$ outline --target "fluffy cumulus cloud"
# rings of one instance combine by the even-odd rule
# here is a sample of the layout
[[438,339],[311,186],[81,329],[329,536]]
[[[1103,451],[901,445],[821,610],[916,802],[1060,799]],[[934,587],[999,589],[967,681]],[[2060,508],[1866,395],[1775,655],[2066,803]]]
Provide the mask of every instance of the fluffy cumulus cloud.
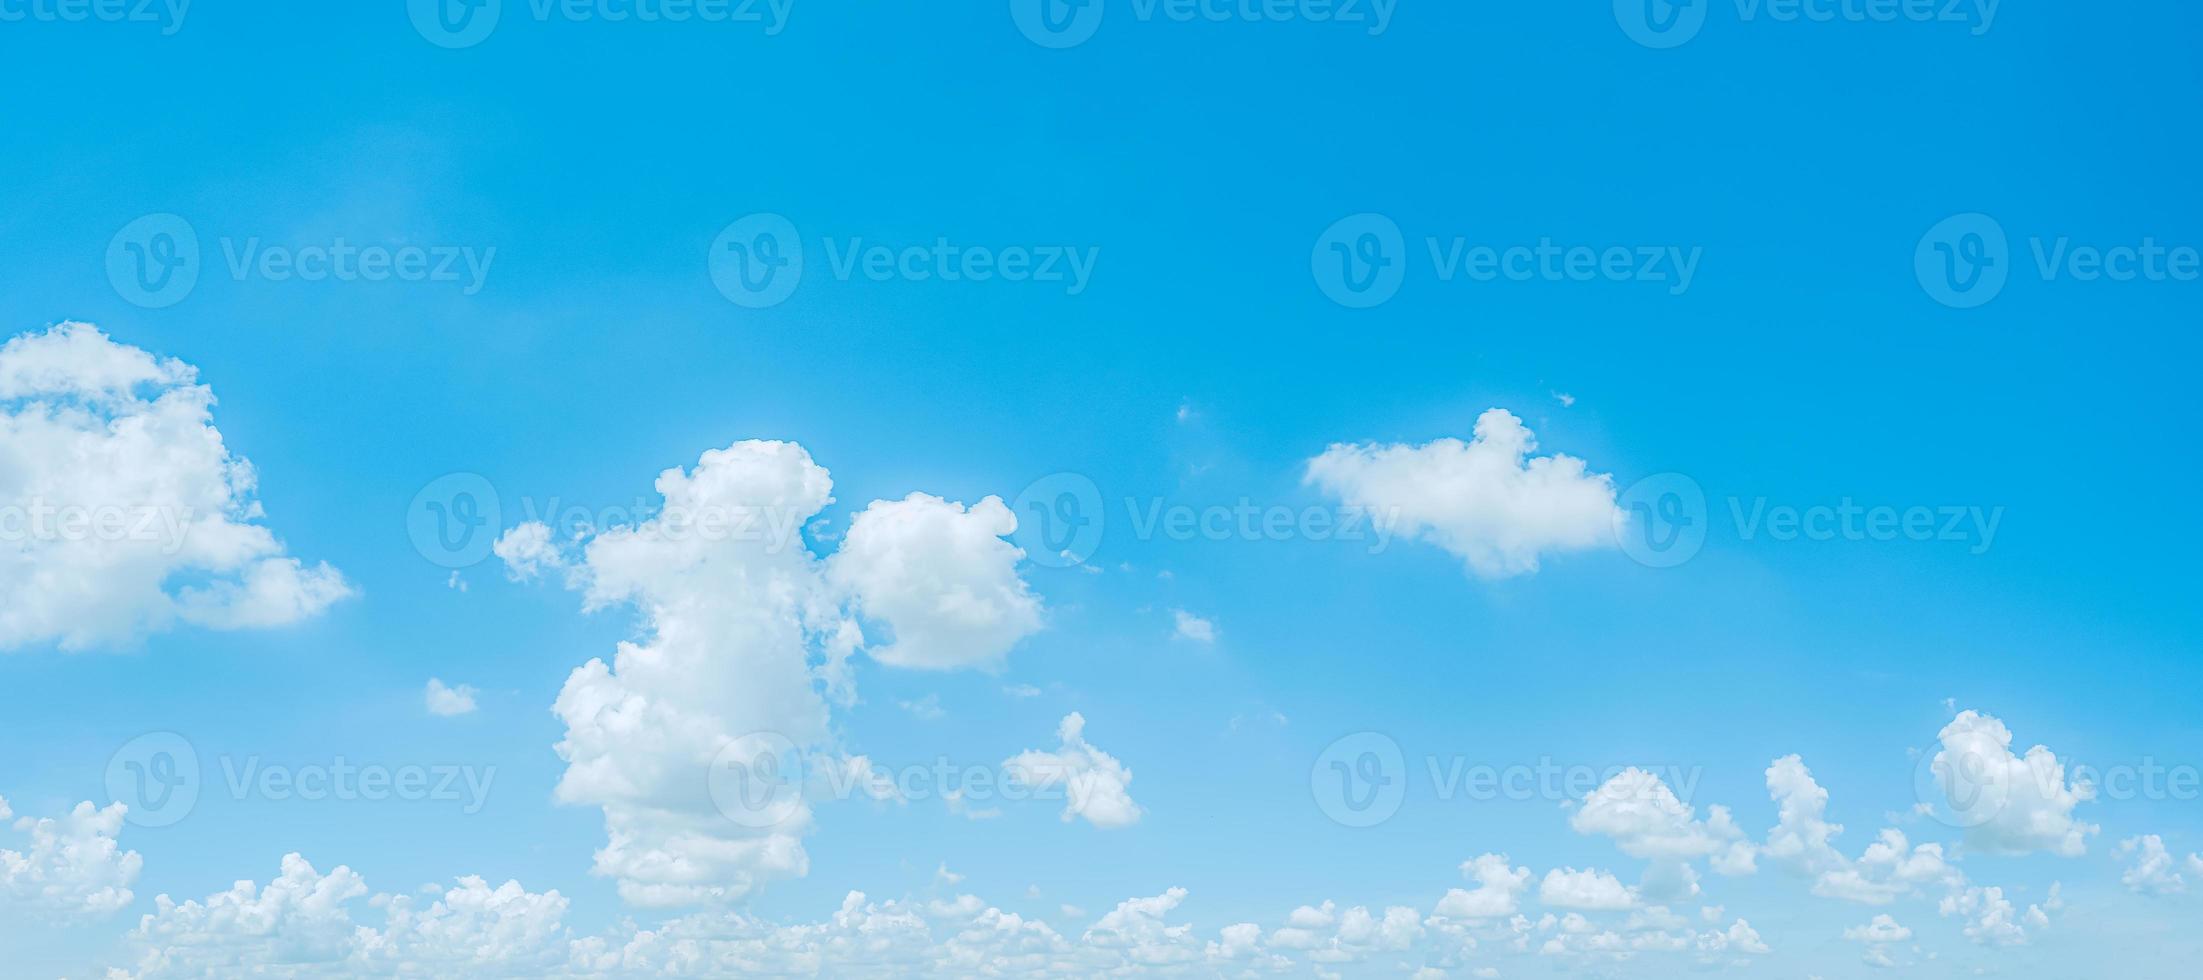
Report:
[[1552,908],[1609,911],[1633,908],[1638,904],[1636,895],[1610,873],[1594,869],[1557,868],[1547,872],[1539,887],[1538,898],[1541,903]]
[[1617,524],[1626,518],[1617,508],[1615,483],[1609,475],[1589,472],[1583,460],[1564,455],[1532,456],[1537,446],[1534,436],[1513,413],[1495,407],[1478,417],[1470,442],[1445,437],[1422,445],[1336,444],[1306,464],[1306,481],[1352,507],[1366,509],[1374,518],[1459,556],[1474,574],[1488,579],[1536,572],[1544,555],[1611,546]]
[[1939,733],[1940,746],[1930,765],[1953,819],[1967,828],[1967,843],[1986,852],[2015,855],[2043,851],[2069,857],[2085,854],[2087,838],[2099,828],[2075,819],[2077,805],[2094,798],[2095,788],[2084,781],[2067,781],[2065,767],[2048,747],[2035,745],[2019,756],[2011,751],[2013,736],[2002,720],[1972,710],[1962,712]]
[[1087,742],[1084,736],[1085,718],[1075,711],[1063,719],[1058,728],[1059,748],[1051,752],[1028,750],[1003,762],[1004,776],[1039,793],[1062,795],[1066,802],[1061,816],[1066,822],[1081,817],[1097,828],[1110,829],[1125,827],[1137,822],[1145,811],[1128,794],[1133,772],[1117,759]]
[[[1459,866],[1468,886],[1449,889],[1427,908],[1320,900],[1269,918],[1203,929],[1183,914],[1189,893],[1179,887],[1125,900],[1092,919],[1068,905],[1036,915],[969,896],[877,900],[852,892],[823,920],[768,921],[731,907],[712,907],[649,923],[626,919],[606,930],[584,934],[567,926],[562,896],[471,877],[411,895],[371,893],[359,876],[340,866],[324,875],[297,854],[283,859],[280,875],[263,886],[247,881],[205,899],[178,903],[162,895],[128,940],[130,973],[149,977],[275,974],[298,977],[459,975],[591,978],[781,975],[876,977],[1179,975],[1396,975],[1486,977],[1555,970],[1586,975],[1668,976],[1750,966],[1775,951],[1749,921],[1709,902],[1668,902],[1602,868],[1553,867],[1540,874],[1489,852]],[[2064,905],[2057,883],[2038,893],[1970,882],[1945,858],[1942,842],[1915,843],[1895,828],[1884,829],[1855,858],[1837,847],[1843,829],[1828,820],[1829,795],[1798,756],[1776,759],[1765,772],[1776,823],[1762,843],[1745,841],[1725,808],[1698,812],[1650,773],[1626,769],[1570,810],[1568,824],[1655,869],[1721,862],[1744,844],[1771,868],[1801,876],[1821,898],[1885,905],[1906,899],[1942,914],[1943,924],[1920,935],[1889,912],[1809,939],[1820,950],[1839,938],[1855,945],[1868,965],[1899,968],[1939,954],[1925,946],[1940,937],[1989,949],[2028,946]],[[1058,752],[1028,752],[1004,764],[1013,772],[1095,777],[1094,786],[1064,792],[1073,803],[1066,816],[1108,825],[1138,811],[1123,794],[1130,773],[1085,741],[1084,718],[1072,714],[1060,727]],[[2161,840],[2133,838],[2120,851],[2132,864],[2130,886],[2161,889],[2182,866]],[[941,896],[964,882],[939,864],[928,885]]]
[[838,554],[822,560],[791,529],[808,525],[832,500],[832,478],[801,446],[788,442],[748,441],[705,453],[692,469],[667,469],[655,482],[664,505],[653,518],[560,542],[540,523],[510,528],[495,547],[516,578],[555,574],[592,609],[632,608],[640,619],[639,637],[572,671],[553,706],[567,733],[555,748],[568,765],[555,793],[559,801],[602,808],[608,843],[596,854],[595,871],[615,879],[625,901],[646,907],[740,900],[771,879],[804,875],[815,788],[801,775],[805,759],[841,760],[830,723],[832,708],[855,701],[852,654],[865,647],[862,620],[883,624],[892,640],[871,655],[891,665],[936,668],[995,665],[1015,642],[1040,626],[1040,606],[1015,571],[1022,553],[999,537],[1015,531],[1014,517],[993,497],[969,509],[925,494],[873,505],[858,515]]
[[[2120,844],[2117,852],[2120,857],[2131,862],[2122,872],[2121,883],[2130,890],[2143,894],[2166,895],[2183,894],[2187,889],[2187,883],[2180,866],[2159,835],[2152,834],[2127,839]],[[2203,874],[2203,855],[2190,853],[2185,863],[2189,872]]]
[[892,666],[933,669],[996,668],[1016,642],[1040,629],[1041,604],[1015,570],[1024,553],[1003,538],[1016,530],[1017,521],[1000,499],[990,495],[971,507],[915,492],[900,501],[875,501],[855,517],[839,550],[828,562],[828,577],[853,597],[853,605],[866,619],[884,624],[893,637],[889,644],[868,650],[871,657]]
[[[22,838],[20,850],[0,847],[0,909],[12,908],[36,917],[60,920],[112,913],[128,905],[133,899],[132,887],[142,868],[142,858],[134,851],[123,851],[116,840],[124,824],[126,807],[119,802],[100,809],[85,801],[60,818],[21,817],[11,827]],[[6,800],[0,797],[0,822],[15,816]]]
[[1766,785],[1779,817],[1758,851],[1771,865],[1811,880],[1813,894],[1867,905],[1885,905],[1912,894],[1957,888],[1964,885],[1964,875],[1946,860],[1943,845],[1931,842],[1914,846],[1900,830],[1886,827],[1856,860],[1841,851],[1833,843],[1845,828],[1828,820],[1826,812],[1830,797],[1798,755],[1776,759],[1765,772]]
[[469,685],[448,686],[440,678],[430,678],[425,689],[425,705],[432,714],[448,717],[472,713],[477,709],[476,698],[477,690]]
[[572,954],[563,918],[568,902],[556,892],[532,894],[513,881],[494,888],[478,877],[461,878],[450,888],[430,890],[437,897],[424,906],[414,895],[370,894],[364,878],[344,866],[323,873],[295,852],[282,858],[278,875],[262,886],[245,879],[202,900],[178,902],[163,894],[126,940],[133,954],[124,976],[148,978],[266,975],[313,977],[393,975],[418,976],[543,976],[563,972]]
[[253,466],[230,452],[211,419],[215,398],[190,365],[114,341],[91,325],[67,323],[0,344],[0,650],[51,642],[70,650],[133,646],[149,634],[182,623],[221,630],[276,627],[311,617],[353,592],[336,569],[291,557],[272,531],[262,525]]
[[1527,889],[1533,873],[1527,868],[1511,867],[1507,856],[1499,854],[1485,854],[1461,864],[1462,875],[1477,883],[1474,889],[1451,888],[1437,904],[1433,914],[1441,918],[1475,920],[1507,917],[1517,913],[1519,896]]

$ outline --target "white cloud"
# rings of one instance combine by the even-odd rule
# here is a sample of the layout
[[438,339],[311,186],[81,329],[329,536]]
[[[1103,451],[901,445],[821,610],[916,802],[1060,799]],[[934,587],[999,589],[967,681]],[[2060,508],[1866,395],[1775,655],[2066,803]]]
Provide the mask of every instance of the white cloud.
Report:
[[1002,538],[1015,532],[1018,521],[998,497],[986,497],[971,508],[918,492],[898,501],[875,501],[855,517],[839,551],[826,563],[830,581],[849,592],[862,616],[885,624],[893,636],[892,644],[868,651],[878,661],[895,666],[932,669],[998,668],[1014,643],[1041,629],[1041,604],[1015,570],[1024,553]]
[[1627,517],[1618,510],[1612,477],[1588,472],[1583,460],[1563,455],[1532,457],[1536,444],[1533,434],[1511,413],[1495,407],[1478,418],[1471,442],[1446,437],[1421,445],[1334,444],[1307,464],[1306,481],[1337,498],[1463,559],[1474,575],[1499,578],[1536,572],[1542,555],[1612,546],[1616,524]]
[[[2119,856],[2133,858],[2133,863],[2124,870],[2120,880],[2125,887],[2138,893],[2162,895],[2174,895],[2186,892],[2186,883],[2172,854],[2167,851],[2161,837],[2155,834],[2126,839],[2118,847]],[[2203,855],[2191,854],[2187,861],[2189,868],[2203,870]]]
[[1638,858],[1682,860],[1707,857],[1732,848],[1743,836],[1725,807],[1710,807],[1708,820],[1698,821],[1694,808],[1680,800],[1658,775],[1634,768],[1626,768],[1588,795],[1570,818],[1571,827],[1578,833],[1610,837],[1625,854]]
[[1065,794],[1066,804],[1061,816],[1066,822],[1081,816],[1096,828],[1111,829],[1125,827],[1137,822],[1145,811],[1130,798],[1128,788],[1134,774],[1118,760],[1088,743],[1083,736],[1085,718],[1075,711],[1063,719],[1057,731],[1062,744],[1055,753],[1030,750],[1004,761],[1004,776],[1027,787]]
[[1176,637],[1202,644],[1213,644],[1218,637],[1218,630],[1212,621],[1192,614],[1184,610],[1173,610],[1175,622],[1174,632]]
[[2018,912],[2014,903],[2005,897],[2002,888],[1992,887],[1969,887],[1945,897],[1938,905],[1940,915],[1964,919],[1963,934],[1977,944],[2000,946],[2024,945],[2030,941],[2029,927],[2041,928],[2048,925],[2047,909],[2055,909],[2057,889],[2053,885],[2051,901],[2046,905],[2031,905],[2024,914]]
[[0,650],[50,642],[68,650],[131,646],[179,622],[219,630],[279,627],[315,616],[353,591],[336,570],[323,563],[308,568],[262,524],[254,468],[231,454],[211,420],[214,397],[189,364],[115,342],[89,324],[65,323],[44,332],[21,335],[0,346]]
[[[858,616],[886,625],[892,644],[867,652],[888,665],[926,668],[995,667],[1015,642],[1039,626],[1040,606],[1014,568],[1023,553],[999,537],[1015,530],[1015,520],[993,496],[968,509],[924,494],[874,503],[856,516],[836,555],[822,562],[795,533],[832,501],[832,479],[799,444],[747,440],[703,455],[692,470],[669,469],[658,476],[659,516],[559,544],[541,524],[525,524],[503,534],[496,548],[517,577],[558,570],[591,609],[631,605],[641,616],[641,638],[621,644],[611,664],[596,659],[572,671],[553,708],[568,730],[556,749],[569,765],[555,792],[561,802],[599,806],[606,817],[607,845],[596,854],[595,872],[615,878],[629,904],[663,906],[738,900],[773,879],[805,874],[815,786],[758,774],[797,772],[802,758],[838,759],[830,712],[856,700],[851,656],[865,644]],[[714,528],[772,533],[708,533]]]
[[1638,905],[1637,897],[1613,875],[1594,869],[1557,868],[1548,871],[1540,885],[1538,898],[1540,903],[1549,907],[1598,911],[1624,910]]
[[1512,915],[1518,910],[1518,898],[1527,888],[1533,873],[1527,868],[1512,868],[1506,855],[1488,853],[1461,864],[1461,874],[1478,884],[1474,890],[1450,889],[1436,906],[1434,914],[1444,918],[1473,920],[1499,918]]
[[1901,925],[1888,914],[1880,914],[1864,925],[1847,928],[1842,936],[1848,941],[1870,944],[1885,944],[1905,942],[1914,936],[1910,929]]
[[[854,645],[822,591],[816,561],[801,547],[781,547],[755,536],[696,535],[654,519],[634,526],[613,527],[582,541],[568,581],[593,609],[629,603],[641,616],[642,637],[620,644],[612,663],[594,659],[571,672],[552,709],[567,729],[556,749],[568,765],[554,793],[559,802],[602,807],[609,841],[596,855],[594,871],[617,879],[621,896],[633,905],[662,906],[741,898],[772,878],[802,875],[809,865],[801,841],[811,822],[806,800],[771,797],[765,807],[731,819],[716,806],[707,777],[723,752],[820,749],[829,741],[828,706],[819,685]],[[705,453],[693,470],[667,469],[655,483],[669,513],[811,517],[831,500],[831,479],[800,446],[782,442],[747,442]],[[532,545],[502,551],[549,564]],[[549,541],[547,534],[515,532],[506,541]]]
[[1855,862],[1832,844],[1844,828],[1825,819],[1829,796],[1797,755],[1776,759],[1764,773],[1769,792],[1778,809],[1778,822],[1759,851],[1779,868],[1813,879],[1813,894],[1870,905],[1885,905],[1929,887],[1952,889],[1964,886],[1964,876],[1946,861],[1942,846],[1934,842],[1913,846],[1901,831],[1886,828]]
[[899,706],[919,720],[934,721],[946,717],[946,711],[940,706],[938,694],[928,694],[918,699],[898,701]]
[[[0,910],[13,905],[43,918],[68,919],[113,913],[133,901],[132,887],[144,864],[138,852],[121,850],[117,842],[127,808],[119,802],[102,809],[87,801],[78,804],[69,814],[59,818],[21,818],[13,823],[14,832],[28,836],[25,850],[0,849]],[[5,799],[0,797],[0,821],[13,815]]]
[[426,685],[425,700],[427,710],[436,715],[448,717],[472,713],[477,707],[475,697],[478,692],[473,686],[461,684],[451,688],[438,678],[431,678]]
[[1961,713],[1938,734],[1941,745],[1930,766],[1954,818],[1967,829],[1967,843],[1990,853],[2017,854],[2045,851],[2067,857],[2085,854],[2087,838],[2098,831],[2097,826],[2077,821],[2072,814],[2077,804],[2095,798],[2095,787],[2083,781],[2066,782],[2065,767],[2047,747],[2036,744],[2022,757],[2010,752],[2013,735],[1999,719],[1970,710]]
[[408,895],[376,895],[365,904],[382,912],[380,927],[355,921],[352,907],[369,894],[365,880],[344,866],[323,874],[295,852],[282,858],[280,874],[262,887],[246,880],[205,899],[178,903],[163,894],[127,940],[135,952],[133,976],[147,978],[253,975],[324,977],[370,975],[541,976],[569,962],[569,938],[562,920],[569,903],[555,891],[536,895],[512,881],[492,889],[481,877],[462,877],[425,908]]

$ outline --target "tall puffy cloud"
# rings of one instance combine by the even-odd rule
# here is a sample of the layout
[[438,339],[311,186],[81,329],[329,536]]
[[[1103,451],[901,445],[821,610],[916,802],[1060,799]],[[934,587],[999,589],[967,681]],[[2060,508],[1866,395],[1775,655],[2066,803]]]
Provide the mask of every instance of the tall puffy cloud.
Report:
[[2042,851],[2069,857],[2084,854],[2087,839],[2099,829],[2074,818],[2075,807],[2095,797],[2094,787],[2085,781],[2067,781],[2064,764],[2045,746],[2035,745],[2022,756],[2010,751],[2014,736],[2001,720],[1969,709],[1961,713],[1939,732],[1940,747],[1929,765],[1954,821],[1967,828],[1966,842],[1984,851],[2002,854],[2023,854]]
[[[12,829],[26,837],[22,850],[0,849],[0,909],[12,905],[43,918],[74,918],[111,913],[128,905],[134,898],[132,888],[143,866],[138,852],[122,850],[117,840],[125,819],[126,805],[116,802],[103,809],[84,801],[62,818],[20,818]],[[14,816],[6,800],[0,797],[0,822]]]
[[1084,737],[1085,718],[1075,711],[1064,718],[1057,729],[1061,745],[1053,753],[1030,749],[1003,762],[1005,776],[1021,785],[1041,791],[1063,794],[1066,800],[1062,818],[1066,821],[1081,817],[1097,828],[1116,829],[1136,823],[1145,812],[1128,794],[1133,773],[1116,758],[1088,743]]
[[1470,442],[1445,437],[1422,445],[1335,444],[1306,464],[1305,480],[1348,505],[1363,509],[1417,538],[1436,545],[1464,560],[1470,571],[1483,578],[1501,578],[1537,572],[1542,555],[1611,546],[1616,525],[1627,518],[1616,506],[1616,490],[1611,476],[1589,472],[1583,460],[1560,454],[1534,457],[1536,438],[1513,413],[1494,407],[1478,417]]
[[340,574],[325,563],[311,566],[292,556],[261,520],[253,466],[230,453],[211,419],[215,398],[190,365],[114,341],[91,325],[66,322],[49,330],[18,336],[0,347],[0,650],[51,642],[69,650],[130,646],[179,622],[219,630],[277,627],[310,618],[353,592]]
[[595,871],[615,879],[626,902],[649,907],[739,900],[771,880],[805,874],[815,781],[804,776],[804,759],[838,760],[830,713],[855,699],[851,656],[865,644],[859,616],[886,624],[893,644],[873,655],[890,664],[933,667],[988,666],[1039,625],[1040,606],[1014,570],[1023,553],[998,537],[1014,530],[1015,520],[994,497],[970,509],[925,495],[874,504],[857,516],[839,554],[822,561],[796,534],[832,501],[832,479],[801,446],[785,441],[747,441],[704,453],[693,469],[668,469],[655,482],[664,503],[654,518],[560,542],[540,523],[508,529],[495,548],[517,578],[554,572],[593,609],[632,607],[640,619],[639,637],[572,671],[553,707],[568,731],[556,749],[569,765],[555,792],[559,801],[602,808],[608,843],[596,854]]

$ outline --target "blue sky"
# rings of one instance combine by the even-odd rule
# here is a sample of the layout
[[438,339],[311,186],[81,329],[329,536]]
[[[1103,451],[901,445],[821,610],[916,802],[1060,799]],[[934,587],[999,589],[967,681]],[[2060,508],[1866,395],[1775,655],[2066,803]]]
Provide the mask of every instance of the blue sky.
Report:
[[[546,943],[747,914],[782,926],[828,920],[850,891],[872,902],[945,902],[960,894],[1046,924],[1062,973],[1101,970],[1116,949],[1169,949],[1156,972],[1667,974],[1684,965],[1769,976],[1868,977],[1876,952],[1918,974],[2169,976],[2198,952],[2188,886],[2203,887],[2195,572],[2165,521],[2190,509],[2198,12],[2185,8],[1699,3],[1697,32],[1671,48],[1634,41],[1633,4],[1376,6],[1341,24],[1309,6],[1102,1],[1091,36],[1019,29],[1034,7],[839,7],[797,1],[677,23],[509,0],[478,44],[417,28],[404,4],[213,4],[154,22],[70,21],[51,4],[0,4],[0,72],[22,96],[0,126],[0,337],[47,333],[63,321],[192,368],[217,400],[206,423],[258,481],[229,527],[264,526],[302,584],[281,615],[234,604],[65,644],[70,618],[114,614],[111,574],[75,539],[0,542],[0,611],[37,619],[51,579],[103,568],[49,631],[3,625],[0,793],[18,818],[117,801],[108,783],[131,740],[181,736],[203,784],[188,814],[104,834],[143,858],[126,901],[32,889],[27,871],[0,942],[28,976],[83,976],[175,945],[154,895],[183,902],[267,881],[293,852],[383,894],[467,875],[557,893],[562,914]],[[797,443],[832,480],[831,500],[773,557],[869,639],[849,661],[854,701],[824,695],[813,761],[860,754],[890,769],[1033,753],[1129,770],[1137,818],[1003,801],[998,816],[956,812],[938,798],[817,800],[792,832],[807,866],[741,896],[667,905],[636,901],[649,874],[591,873],[607,840],[606,790],[560,802],[571,725],[551,708],[577,668],[655,632],[633,603],[587,608],[589,581],[615,574],[554,530],[552,563],[528,581],[512,560],[449,567],[414,532],[451,473],[478,475],[495,495],[496,533],[577,508],[601,531],[662,506],[668,468],[698,469],[706,452],[762,439]],[[1626,834],[1589,833],[1587,790],[1472,800],[1433,774],[1542,766],[1662,772],[1691,834],[1758,854],[1754,874],[1720,874],[1706,851],[1695,895],[1677,897],[1645,876],[1670,856]],[[1941,751],[1967,754],[1967,718],[1994,717],[2013,741],[2095,771],[2164,769],[2158,788],[1963,815],[1932,774]],[[481,799],[306,800],[226,785],[245,766],[464,770],[488,781]],[[1819,894],[1887,827],[1938,844],[1959,878],[1925,876],[1882,905]],[[1777,854],[1770,762],[1796,753],[1827,794],[1835,858]],[[1398,810],[1371,827],[1343,826],[1326,807],[1328,762],[1395,745]],[[1545,481],[1504,459],[1498,472],[1449,453],[1493,408],[1583,469]],[[117,506],[156,506],[64,468],[18,428],[0,454],[0,504],[80,486]],[[1441,916],[1481,854],[1529,871],[1508,916]],[[1704,544],[1673,568],[1607,514],[1683,515]],[[1627,910],[1542,901],[1554,869],[1598,869],[1632,890]],[[423,262],[413,273],[305,277],[284,263],[347,246]],[[1411,942],[1342,940],[1325,904],[1409,909]],[[785,295],[745,292],[732,243],[804,253]],[[131,282],[178,231],[196,243],[196,281],[152,298]],[[1142,531],[1181,511],[1289,515],[1283,533]],[[1099,540],[1073,562],[1036,545],[1070,486]],[[1192,930],[1132,935],[1097,922],[1128,900],[1185,892],[1163,919]],[[1328,271],[1374,238],[1397,284],[1372,295]],[[1567,936],[1687,936],[1692,950],[1621,960]],[[871,560],[836,560],[871,502],[938,497],[882,512]],[[245,568],[178,567],[138,613]],[[955,669],[921,669],[879,655],[932,630]],[[298,972],[374,973],[312,941],[292,945]],[[0,372],[0,408],[20,423],[50,391]],[[1361,506],[1392,523],[1365,539],[1307,529]],[[741,644],[706,637],[711,676],[749,684]],[[944,281],[935,249],[984,252],[996,274]],[[427,961],[446,974],[542,974],[538,961]],[[1934,530],[1868,532],[1870,508],[1926,512]],[[472,711],[428,709],[430,678],[473,691]],[[688,718],[735,737],[748,722],[706,702]],[[1784,515],[1839,521],[1826,541],[1778,530]],[[1844,934],[1888,914],[1910,936],[1875,943]],[[1996,834],[2030,813],[2083,837]],[[1979,926],[1998,888],[2023,935]],[[864,248],[923,249],[874,278]],[[984,599],[957,619],[938,582],[962,583]],[[1295,907],[1342,959],[1299,948]],[[39,859],[30,827],[0,832],[0,845]],[[1741,838],[1706,829],[1711,806],[1732,811]],[[1689,925],[1629,926],[1654,906]],[[1242,958],[1219,931],[1259,927]]]

